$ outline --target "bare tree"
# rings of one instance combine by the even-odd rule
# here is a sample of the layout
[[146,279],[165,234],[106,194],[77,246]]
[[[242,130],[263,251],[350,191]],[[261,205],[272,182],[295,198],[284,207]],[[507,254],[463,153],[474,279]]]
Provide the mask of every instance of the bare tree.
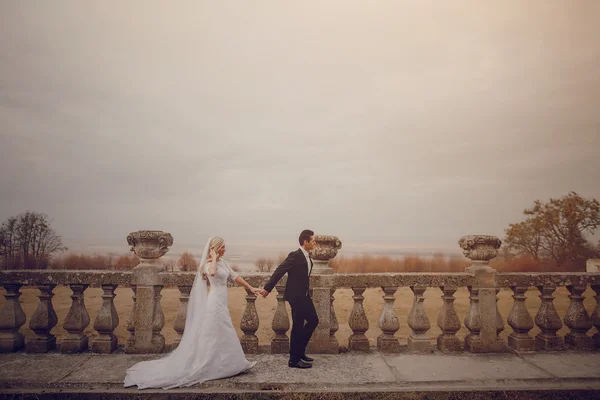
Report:
[[198,268],[199,264],[195,257],[190,253],[185,251],[177,262],[177,265],[180,271],[196,271]]
[[269,272],[272,270],[273,266],[273,259],[260,258],[255,261],[255,267],[256,265],[258,271],[261,272]]
[[174,259],[170,258],[161,258],[161,262],[165,269],[165,271],[170,271],[170,272],[174,271],[174,268],[176,264],[176,262]]
[[66,250],[61,238],[50,226],[49,218],[44,214],[28,211],[15,217],[10,217],[4,222],[0,228],[0,253],[2,257],[4,268],[47,268],[50,262],[51,255],[56,252]]

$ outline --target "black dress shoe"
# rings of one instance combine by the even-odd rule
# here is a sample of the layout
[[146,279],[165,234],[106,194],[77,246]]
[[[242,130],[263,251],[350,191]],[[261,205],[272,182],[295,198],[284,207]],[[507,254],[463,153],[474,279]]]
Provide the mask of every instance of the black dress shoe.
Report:
[[308,355],[303,355],[301,358],[302,361],[309,362],[313,362],[314,360],[313,358],[306,356]]
[[288,366],[292,368],[301,368],[303,369],[312,367],[312,364],[300,360],[294,363],[290,362],[288,362]]

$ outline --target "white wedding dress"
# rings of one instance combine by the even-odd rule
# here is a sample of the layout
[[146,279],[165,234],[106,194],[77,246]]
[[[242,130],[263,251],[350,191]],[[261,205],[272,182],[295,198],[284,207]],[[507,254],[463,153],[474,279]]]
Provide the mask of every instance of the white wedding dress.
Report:
[[201,272],[197,273],[190,295],[184,332],[179,346],[171,353],[160,359],[140,362],[129,368],[124,381],[124,387],[137,385],[139,389],[152,388],[161,388],[165,389],[188,386],[211,380],[234,376],[254,366],[257,362],[250,362],[246,358],[231,319],[227,304],[227,279],[236,279],[237,275],[222,259],[217,262],[216,274],[213,276],[207,275],[210,282],[210,291],[208,292],[206,282],[202,279]]

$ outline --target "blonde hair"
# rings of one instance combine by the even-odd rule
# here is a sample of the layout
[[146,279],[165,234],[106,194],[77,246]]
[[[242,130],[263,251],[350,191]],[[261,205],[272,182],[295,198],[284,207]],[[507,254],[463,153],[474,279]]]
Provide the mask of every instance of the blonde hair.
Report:
[[204,260],[204,264],[199,266],[199,269],[201,269],[202,277],[202,279],[207,280],[208,280],[205,272],[203,266],[208,262],[212,260],[210,253],[210,249],[214,249],[216,253],[223,247],[225,242],[223,238],[219,237],[214,237],[210,239],[209,248],[209,254],[208,252],[205,262]]
[[209,247],[217,252],[223,247],[224,243],[225,242],[223,238],[219,237],[213,237],[211,240]]

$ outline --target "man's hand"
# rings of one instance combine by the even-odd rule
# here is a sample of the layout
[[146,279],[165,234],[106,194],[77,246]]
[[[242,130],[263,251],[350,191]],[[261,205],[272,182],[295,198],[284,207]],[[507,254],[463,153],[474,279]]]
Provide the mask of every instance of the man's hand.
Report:
[[263,298],[266,298],[269,294],[271,292],[266,291],[264,288],[260,290],[259,293]]

